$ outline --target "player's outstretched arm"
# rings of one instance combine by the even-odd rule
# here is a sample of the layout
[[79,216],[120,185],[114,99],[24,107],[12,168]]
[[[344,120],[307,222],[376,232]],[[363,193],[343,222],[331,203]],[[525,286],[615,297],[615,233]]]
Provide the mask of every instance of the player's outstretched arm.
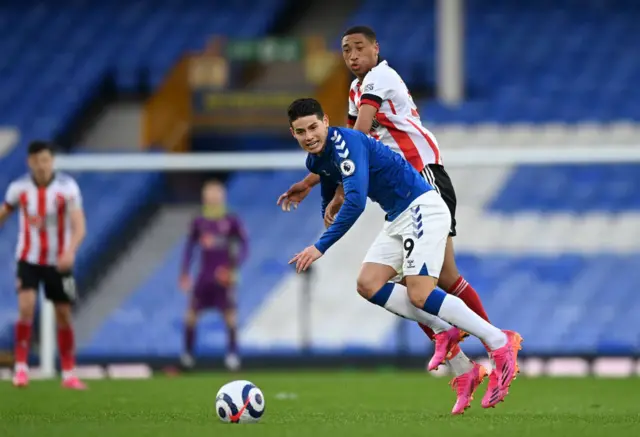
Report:
[[327,229],[316,243],[315,246],[321,253],[325,253],[329,248],[345,235],[348,230],[353,226],[364,210],[366,205],[369,182],[369,167],[368,156],[364,148],[359,145],[353,147],[345,148],[344,151],[337,154],[342,157],[339,165],[342,176],[344,195],[344,202],[334,223]]
[[282,210],[286,212],[290,211],[292,206],[295,209],[298,205],[309,193],[314,186],[321,182],[319,175],[310,172],[303,180],[295,183],[284,193],[280,195],[277,201],[277,205],[281,206]]
[[357,145],[347,150],[347,145],[343,143],[336,155],[341,158],[339,162],[345,196],[345,201],[335,221],[323,234],[315,244],[298,253],[290,260],[289,264],[295,263],[297,272],[305,271],[348,231],[358,219],[364,210],[366,205],[369,182],[369,167],[368,156],[364,148]]

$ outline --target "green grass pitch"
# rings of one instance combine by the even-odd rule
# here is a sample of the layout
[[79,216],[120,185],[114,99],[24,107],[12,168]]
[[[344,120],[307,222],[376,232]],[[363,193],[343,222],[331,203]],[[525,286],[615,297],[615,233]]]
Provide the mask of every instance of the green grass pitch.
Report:
[[[158,377],[150,380],[110,380],[90,381],[90,390],[86,392],[63,391],[56,381],[33,381],[27,389],[14,389],[8,381],[0,382],[0,436],[5,437],[152,437],[234,436],[239,435],[264,436],[380,437],[411,436],[584,437],[609,437],[640,436],[640,379],[597,379],[517,378],[505,402],[491,410],[481,409],[480,402],[486,383],[481,388],[471,409],[463,416],[454,417],[449,414],[455,397],[444,379],[430,377],[424,373],[364,372],[319,373],[314,372],[276,373],[204,374],[171,378]],[[214,412],[214,398],[219,386],[232,379],[249,379],[263,390],[266,400],[266,411],[261,422],[255,425],[230,425],[219,422]],[[283,393],[296,394],[294,397],[278,395]]]

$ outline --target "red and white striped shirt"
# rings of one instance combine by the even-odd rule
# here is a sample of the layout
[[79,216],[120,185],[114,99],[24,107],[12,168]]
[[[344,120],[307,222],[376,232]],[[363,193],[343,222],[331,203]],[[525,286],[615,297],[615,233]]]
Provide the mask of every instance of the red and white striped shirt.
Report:
[[427,164],[443,164],[437,141],[434,135],[423,126],[415,104],[407,87],[397,72],[389,66],[386,61],[382,61],[368,72],[361,84],[357,78],[351,84],[349,96],[349,120],[355,124],[360,106],[365,103],[374,106],[378,111],[374,119],[370,135],[400,154],[418,171],[422,171]]
[[71,211],[82,208],[82,197],[77,183],[71,176],[57,172],[50,183],[46,186],[38,186],[30,175],[26,175],[12,182],[6,191],[5,206],[11,210],[19,210],[19,232],[15,258],[32,264],[52,266],[57,265],[58,258],[69,246],[71,232],[70,217]]

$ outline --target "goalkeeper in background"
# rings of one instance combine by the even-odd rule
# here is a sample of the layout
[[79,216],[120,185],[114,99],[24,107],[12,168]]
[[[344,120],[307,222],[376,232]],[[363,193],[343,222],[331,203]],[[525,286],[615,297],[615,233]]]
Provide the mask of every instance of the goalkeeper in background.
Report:
[[[194,364],[194,349],[196,334],[196,325],[200,314],[206,310],[217,310],[222,313],[227,331],[227,352],[225,358],[225,365],[230,370],[238,370],[241,365],[237,347],[237,315],[235,293],[236,271],[247,255],[247,238],[240,219],[226,210],[226,189],[220,181],[210,181],[205,184],[202,191],[203,210],[201,215],[192,221],[183,259],[179,287],[189,295],[189,305],[185,318],[184,351],[180,361],[184,367],[191,368]],[[197,246],[200,251],[200,263],[195,283],[189,273],[194,250]]]

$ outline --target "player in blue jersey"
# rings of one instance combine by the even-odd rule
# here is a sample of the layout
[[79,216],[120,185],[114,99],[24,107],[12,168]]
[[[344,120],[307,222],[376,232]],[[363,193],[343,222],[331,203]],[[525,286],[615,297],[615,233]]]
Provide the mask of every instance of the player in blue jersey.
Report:
[[[497,379],[500,383],[485,394],[481,405],[486,408],[494,406],[508,394],[509,386],[518,373],[517,356],[522,339],[518,333],[498,329],[473,312],[457,297],[435,288],[442,266],[451,217],[447,206],[431,185],[403,158],[376,140],[358,131],[346,128],[330,127],[328,119],[317,100],[305,98],[293,101],[288,110],[291,133],[303,149],[308,152],[306,164],[308,170],[320,176],[323,212],[340,184],[343,188],[345,200],[333,223],[329,226],[317,242],[294,256],[289,263],[295,263],[297,272],[305,271],[351,228],[365,209],[367,197],[379,204],[386,214],[385,225],[366,256],[357,281],[357,291],[363,297],[395,314],[428,325],[445,324],[444,329],[452,329],[452,324],[481,339],[490,348],[490,355],[496,364]],[[403,277],[407,287],[399,287],[390,282],[399,275]]]

